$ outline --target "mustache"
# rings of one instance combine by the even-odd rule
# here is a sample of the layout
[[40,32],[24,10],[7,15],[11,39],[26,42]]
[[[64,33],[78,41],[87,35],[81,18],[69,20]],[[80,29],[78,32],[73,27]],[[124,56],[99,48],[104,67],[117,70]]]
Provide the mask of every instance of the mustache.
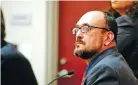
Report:
[[74,44],[76,45],[77,44],[84,44],[86,43],[81,40],[82,39],[77,39]]

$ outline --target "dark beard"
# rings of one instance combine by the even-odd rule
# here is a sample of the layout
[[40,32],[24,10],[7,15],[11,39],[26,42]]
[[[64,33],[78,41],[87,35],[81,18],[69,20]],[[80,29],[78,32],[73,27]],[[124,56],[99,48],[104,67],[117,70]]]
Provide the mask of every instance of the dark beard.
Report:
[[97,50],[85,51],[79,50],[79,52],[76,48],[74,51],[74,55],[79,57],[83,59],[88,59],[97,54],[99,52]]

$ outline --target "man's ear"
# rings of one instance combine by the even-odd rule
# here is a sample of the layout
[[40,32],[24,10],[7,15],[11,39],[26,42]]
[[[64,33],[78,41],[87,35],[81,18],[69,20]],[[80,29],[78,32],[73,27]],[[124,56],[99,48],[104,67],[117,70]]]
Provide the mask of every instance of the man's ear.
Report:
[[104,45],[107,46],[108,45],[113,41],[114,37],[114,33],[110,31],[107,33],[106,41],[105,39]]

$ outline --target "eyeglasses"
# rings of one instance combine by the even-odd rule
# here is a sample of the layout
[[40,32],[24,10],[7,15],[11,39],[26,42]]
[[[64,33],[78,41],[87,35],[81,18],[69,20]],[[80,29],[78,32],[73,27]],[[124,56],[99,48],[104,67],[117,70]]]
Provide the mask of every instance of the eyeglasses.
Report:
[[72,33],[76,35],[79,30],[83,33],[87,33],[89,31],[93,28],[97,28],[102,29],[107,31],[111,31],[109,29],[100,27],[92,26],[91,26],[87,24],[84,25],[78,28],[76,27],[72,29]]

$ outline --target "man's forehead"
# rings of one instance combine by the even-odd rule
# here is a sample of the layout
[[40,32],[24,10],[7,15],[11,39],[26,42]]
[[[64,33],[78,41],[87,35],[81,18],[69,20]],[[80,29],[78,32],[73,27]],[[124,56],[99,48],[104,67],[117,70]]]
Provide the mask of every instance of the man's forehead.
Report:
[[82,25],[86,23],[92,25],[99,25],[97,24],[101,23],[99,24],[104,23],[105,19],[104,18],[104,13],[100,11],[90,11],[92,12],[87,12],[87,13],[83,15],[77,23],[77,25]]

